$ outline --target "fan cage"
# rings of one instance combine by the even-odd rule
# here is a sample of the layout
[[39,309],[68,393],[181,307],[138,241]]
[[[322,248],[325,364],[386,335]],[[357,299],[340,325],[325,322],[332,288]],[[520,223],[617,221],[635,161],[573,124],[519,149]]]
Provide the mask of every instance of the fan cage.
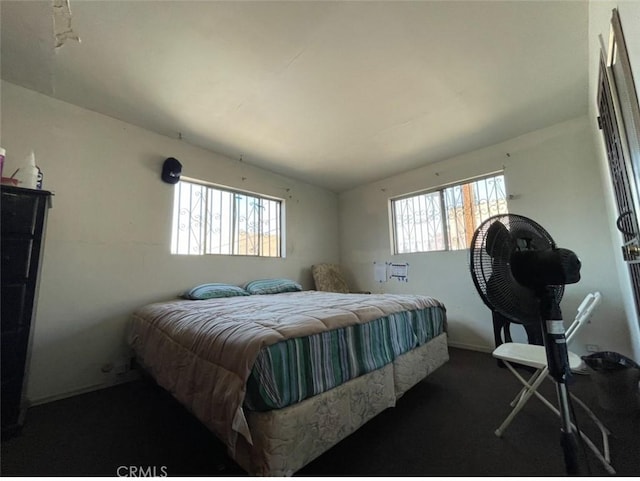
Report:
[[[540,300],[535,291],[519,283],[513,276],[510,263],[513,253],[519,251],[555,249],[556,245],[549,233],[540,225],[531,219],[515,214],[499,214],[484,221],[475,232],[471,240],[469,264],[473,282],[485,305],[515,323],[526,324],[540,322]],[[564,286],[549,286],[553,288],[556,300],[559,304],[564,292]]]

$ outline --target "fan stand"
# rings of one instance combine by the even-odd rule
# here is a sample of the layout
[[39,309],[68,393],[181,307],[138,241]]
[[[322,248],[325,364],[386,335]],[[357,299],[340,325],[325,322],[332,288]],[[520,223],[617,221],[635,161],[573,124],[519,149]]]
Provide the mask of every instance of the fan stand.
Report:
[[564,325],[561,312],[552,287],[547,286],[538,291],[538,296],[540,300],[540,309],[544,342],[550,376],[555,380],[561,420],[561,444],[563,451],[567,475],[578,475],[577,448],[577,442],[572,427],[569,406],[567,384],[571,377]]

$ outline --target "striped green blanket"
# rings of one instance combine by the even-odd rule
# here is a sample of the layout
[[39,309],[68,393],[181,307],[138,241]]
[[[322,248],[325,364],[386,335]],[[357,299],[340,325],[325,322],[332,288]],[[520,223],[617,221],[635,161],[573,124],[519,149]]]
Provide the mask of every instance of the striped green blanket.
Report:
[[400,312],[379,318],[367,323],[337,329],[309,336],[289,339],[262,349],[258,355],[247,384],[246,408],[261,411],[282,408],[333,388],[349,380],[380,368],[404,353],[427,342],[443,332],[446,316],[444,308],[438,307],[420,309]]

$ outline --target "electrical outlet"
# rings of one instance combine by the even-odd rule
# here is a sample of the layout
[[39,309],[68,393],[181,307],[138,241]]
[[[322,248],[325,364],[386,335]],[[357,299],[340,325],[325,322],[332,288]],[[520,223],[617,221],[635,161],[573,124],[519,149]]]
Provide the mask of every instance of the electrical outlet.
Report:
[[591,352],[593,353],[598,352],[600,351],[600,347],[598,345],[594,344],[586,344],[586,348],[587,352]]
[[117,363],[115,366],[115,374],[120,375],[127,373],[130,369],[130,363],[126,361],[122,361],[124,362]]
[[101,372],[106,374],[107,373],[111,372],[114,368],[114,367],[113,363],[105,363],[101,368]]

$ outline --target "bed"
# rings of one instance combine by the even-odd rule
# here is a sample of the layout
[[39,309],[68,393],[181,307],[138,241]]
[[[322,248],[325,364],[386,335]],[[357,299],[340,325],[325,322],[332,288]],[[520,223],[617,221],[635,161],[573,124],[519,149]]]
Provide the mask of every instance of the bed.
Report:
[[291,475],[397,401],[405,392],[448,360],[445,306],[438,300],[425,296],[379,294],[339,294],[315,291],[300,291],[261,295],[253,295],[194,301],[178,300],[144,306],[133,313],[129,340],[138,361],[157,383],[171,393],[225,444],[230,456],[251,475]]

